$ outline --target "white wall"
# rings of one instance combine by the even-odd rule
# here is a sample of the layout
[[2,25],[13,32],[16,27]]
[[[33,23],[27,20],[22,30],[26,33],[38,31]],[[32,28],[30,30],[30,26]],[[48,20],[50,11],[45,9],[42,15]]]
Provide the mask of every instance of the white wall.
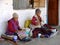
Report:
[[0,0],[0,35],[5,32],[6,28],[6,24],[7,20],[9,20],[12,14],[13,9],[12,6],[12,0]]
[[[0,0],[0,36],[2,34],[5,32],[7,26],[6,25],[7,25],[7,22],[12,17],[12,13],[14,13],[15,12],[18,13],[19,16],[19,22],[21,27],[24,27],[24,23],[26,19],[31,19],[33,15],[35,15],[35,9],[25,9],[25,10],[13,10],[13,6],[12,6],[12,0]],[[45,4],[46,6],[45,6],[45,8],[40,8],[42,12],[41,15],[45,23],[47,23],[46,19],[47,20],[47,5],[46,5],[47,3]],[[47,1],[46,1],[47,2]]]
[[59,10],[58,8],[59,14],[59,26],[60,24],[60,0],[59,1]]

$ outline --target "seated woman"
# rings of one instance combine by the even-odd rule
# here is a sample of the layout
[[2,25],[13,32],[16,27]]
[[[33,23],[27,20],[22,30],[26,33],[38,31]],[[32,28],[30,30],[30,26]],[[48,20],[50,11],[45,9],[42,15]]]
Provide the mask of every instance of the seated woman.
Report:
[[49,37],[51,35],[52,31],[52,30],[49,29],[56,29],[54,28],[53,28],[50,26],[46,24],[42,24],[41,22],[43,22],[43,21],[40,16],[41,12],[40,9],[36,9],[35,14],[37,14],[33,16],[31,24],[32,24],[32,25],[35,29],[33,31],[33,36],[34,38],[38,36],[39,32],[41,35],[41,37]]
[[[29,41],[29,39],[26,40],[27,34],[26,36],[25,30],[21,29],[19,25],[18,19],[18,15],[15,13],[13,13],[13,18],[8,21],[8,25],[6,33],[6,35],[16,35],[17,36],[19,40],[27,41]],[[21,36],[18,34],[21,34],[20,32],[22,32],[22,34]]]

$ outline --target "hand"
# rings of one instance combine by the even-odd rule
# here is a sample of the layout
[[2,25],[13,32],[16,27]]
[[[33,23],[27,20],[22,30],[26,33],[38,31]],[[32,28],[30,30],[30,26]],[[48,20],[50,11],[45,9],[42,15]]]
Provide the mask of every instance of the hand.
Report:
[[40,25],[38,24],[40,23],[36,23],[36,26]]
[[18,30],[14,31],[17,33],[20,31]]
[[22,31],[25,31],[25,29],[22,29]]
[[22,39],[27,36],[24,36],[20,35],[19,38]]

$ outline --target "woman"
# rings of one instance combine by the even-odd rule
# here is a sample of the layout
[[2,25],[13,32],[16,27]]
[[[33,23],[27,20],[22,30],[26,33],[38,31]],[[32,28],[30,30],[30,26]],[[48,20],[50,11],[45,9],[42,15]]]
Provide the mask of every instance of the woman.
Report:
[[6,33],[8,35],[13,35],[19,31],[21,31],[22,30],[19,25],[18,18],[18,16],[15,12],[13,15],[13,18],[8,21],[8,25]]
[[6,33],[6,35],[16,35],[17,36],[19,40],[26,41],[30,41],[30,39],[25,39],[28,38],[25,32],[25,28],[24,30],[20,28],[18,20],[18,16],[15,12],[13,15],[13,18],[8,21],[8,25]]
[[42,20],[40,16],[41,12],[40,9],[36,9],[35,14],[37,15],[33,16],[31,24],[33,25],[35,29],[33,31],[33,36],[34,38],[38,36],[39,32],[41,35],[41,37],[49,37],[51,35],[52,31],[49,29],[55,29],[50,26],[46,24],[43,25],[41,22],[42,22]]

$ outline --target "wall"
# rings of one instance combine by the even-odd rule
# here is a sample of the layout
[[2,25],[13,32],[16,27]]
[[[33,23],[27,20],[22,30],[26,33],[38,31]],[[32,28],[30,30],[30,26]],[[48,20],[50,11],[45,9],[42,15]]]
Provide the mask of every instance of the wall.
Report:
[[5,32],[7,23],[6,24],[7,20],[9,20],[12,16],[12,10],[13,12],[12,4],[12,0],[0,0],[0,35]]
[[59,11],[58,9],[59,13],[59,17],[58,15],[59,19],[59,26],[60,24],[60,0],[59,1]]

